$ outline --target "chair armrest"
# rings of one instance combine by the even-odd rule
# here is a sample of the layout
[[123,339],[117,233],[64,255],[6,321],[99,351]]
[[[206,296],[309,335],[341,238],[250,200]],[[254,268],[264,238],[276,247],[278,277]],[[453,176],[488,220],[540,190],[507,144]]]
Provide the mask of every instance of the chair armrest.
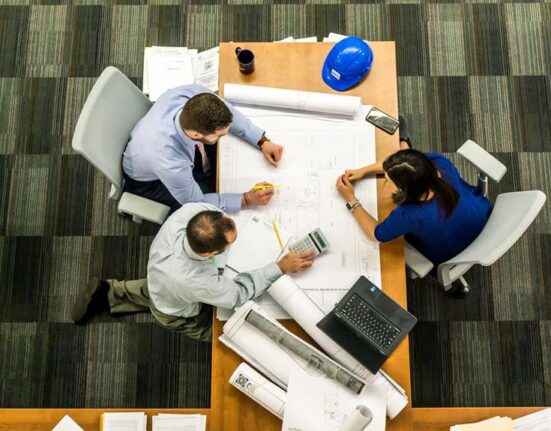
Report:
[[126,192],[124,192],[120,200],[118,207],[119,212],[129,214],[140,219],[144,219],[157,224],[162,224],[166,218],[170,210],[170,207],[140,196]]
[[472,140],[467,140],[457,151],[462,157],[478,168],[478,170],[496,182],[499,182],[507,171],[507,167]]
[[404,241],[405,260],[408,268],[420,278],[424,278],[434,267],[433,263],[429,260],[416,249],[406,241]]

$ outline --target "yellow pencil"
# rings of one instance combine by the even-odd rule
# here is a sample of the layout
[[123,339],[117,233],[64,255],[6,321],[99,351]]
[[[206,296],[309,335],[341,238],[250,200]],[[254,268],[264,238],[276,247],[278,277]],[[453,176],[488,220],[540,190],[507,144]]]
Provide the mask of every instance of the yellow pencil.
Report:
[[279,184],[270,184],[268,185],[257,185],[253,186],[253,190],[261,190],[269,188],[276,188],[280,187]]
[[277,239],[281,248],[282,249],[283,249],[283,245],[282,240],[279,233],[278,229],[276,225],[275,220],[273,220],[272,223],[275,233],[277,237]]

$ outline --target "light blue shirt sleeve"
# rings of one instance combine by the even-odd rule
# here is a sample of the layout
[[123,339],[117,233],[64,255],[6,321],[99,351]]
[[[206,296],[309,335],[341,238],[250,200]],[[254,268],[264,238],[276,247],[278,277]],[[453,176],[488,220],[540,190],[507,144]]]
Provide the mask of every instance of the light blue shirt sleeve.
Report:
[[204,194],[193,178],[192,169],[189,165],[189,167],[177,167],[160,170],[157,173],[161,182],[162,182],[176,200],[182,204],[193,202],[202,202],[211,204],[225,212],[238,212],[241,208],[241,193],[212,193]]
[[240,273],[234,279],[224,276],[219,276],[215,266],[211,264],[209,269],[197,274],[196,279],[190,280],[191,290],[197,293],[194,299],[198,302],[228,309],[232,309],[239,306],[263,293],[274,282],[283,274],[276,263],[272,263],[261,269]]
[[260,128],[256,126],[236,108],[226,101],[224,102],[228,108],[229,108],[233,115],[233,120],[230,126],[230,132],[243,139],[248,143],[254,146],[256,146],[265,132]]

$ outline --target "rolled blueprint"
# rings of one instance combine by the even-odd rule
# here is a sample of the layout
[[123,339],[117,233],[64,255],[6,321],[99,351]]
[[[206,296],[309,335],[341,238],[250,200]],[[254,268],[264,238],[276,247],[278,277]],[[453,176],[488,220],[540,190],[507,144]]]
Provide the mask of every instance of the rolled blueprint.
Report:
[[[251,310],[259,311],[259,306],[251,300],[239,307],[223,327],[223,334],[219,337],[220,341],[235,352],[281,387],[286,390],[291,373],[306,374],[316,377],[325,377],[319,366],[319,362],[305,359],[282,345],[277,343],[266,334],[245,320]],[[331,361],[338,366],[338,364],[310,345],[318,357],[325,357],[327,361]],[[277,326],[277,321],[265,316]],[[291,333],[283,328],[289,334]]]
[[361,98],[356,96],[336,95],[332,94],[264,87],[235,84],[225,84],[224,89],[224,98],[231,102],[252,105],[271,107],[290,110],[296,110],[316,112],[352,117],[357,113],[361,105]]
[[366,384],[344,368],[310,345],[299,338],[293,335],[286,329],[274,323],[254,310],[251,310],[245,319],[250,324],[268,336],[280,346],[289,350],[306,361],[313,367],[318,369],[326,376],[335,380],[356,393],[360,393]]
[[408,400],[404,390],[386,374],[381,371],[374,375],[318,328],[315,324],[324,318],[324,314],[319,308],[300,288],[290,276],[284,275],[277,280],[267,291],[272,297],[308,334],[329,356],[355,374],[371,383],[385,387],[387,395],[387,416],[392,419],[407,405]]
[[359,405],[354,411],[349,414],[339,430],[340,431],[363,431],[369,424],[372,421],[373,417],[371,410],[365,406]]
[[229,383],[279,418],[283,419],[286,397],[286,392],[282,389],[264,377],[246,363],[241,363],[236,369],[230,378]]

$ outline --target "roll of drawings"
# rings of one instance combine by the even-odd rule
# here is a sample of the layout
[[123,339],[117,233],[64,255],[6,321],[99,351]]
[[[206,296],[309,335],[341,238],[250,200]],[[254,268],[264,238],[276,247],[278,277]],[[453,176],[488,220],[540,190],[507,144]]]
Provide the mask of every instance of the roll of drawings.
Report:
[[373,417],[371,410],[365,406],[361,405],[358,405],[355,410],[354,410],[349,414],[339,430],[340,431],[363,431],[369,424],[372,421]]
[[274,323],[254,310],[250,310],[245,320],[250,324],[266,335],[279,345],[289,350],[304,360],[308,362],[310,366],[316,369],[321,373],[328,377],[333,379],[356,393],[360,393],[364,387],[365,383],[340,365],[307,343],[292,334],[286,329]]
[[264,377],[246,363],[241,363],[236,369],[230,378],[229,383],[282,420],[283,418],[286,396],[286,392],[278,386]]
[[224,98],[230,102],[283,109],[316,112],[352,117],[357,113],[361,105],[361,98],[356,96],[350,96],[275,88],[245,85],[235,84],[225,84],[224,89]]

